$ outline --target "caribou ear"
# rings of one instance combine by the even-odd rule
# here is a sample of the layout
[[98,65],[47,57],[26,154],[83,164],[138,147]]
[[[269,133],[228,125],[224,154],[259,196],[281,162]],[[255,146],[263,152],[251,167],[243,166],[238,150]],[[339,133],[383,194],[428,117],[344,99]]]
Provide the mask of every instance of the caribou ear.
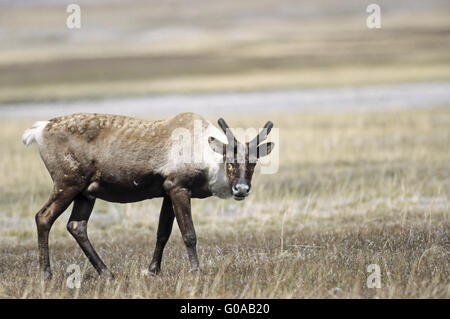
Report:
[[268,142],[270,143],[265,143],[258,146],[257,149],[257,156],[258,158],[263,157],[270,154],[274,147],[274,143],[272,142]]
[[213,151],[218,153],[222,155],[225,154],[225,148],[226,150],[225,144],[215,138],[211,136],[211,137],[208,138],[208,142],[210,146]]

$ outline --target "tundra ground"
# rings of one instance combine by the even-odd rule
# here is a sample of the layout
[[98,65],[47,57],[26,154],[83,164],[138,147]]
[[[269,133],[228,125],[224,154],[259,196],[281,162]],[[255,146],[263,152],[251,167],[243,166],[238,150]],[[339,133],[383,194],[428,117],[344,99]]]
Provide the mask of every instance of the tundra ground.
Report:
[[[56,222],[50,235],[50,253],[54,276],[52,281],[45,283],[39,279],[36,230],[33,217],[50,194],[51,181],[35,147],[26,151],[20,140],[23,130],[33,123],[24,121],[3,121],[0,126],[0,298],[234,298],[450,298],[449,220],[450,142],[450,108],[435,108],[410,111],[334,113],[261,116],[226,118],[231,127],[260,126],[270,118],[280,130],[279,150],[280,168],[276,175],[260,175],[256,170],[252,195],[243,202],[209,199],[193,201],[193,215],[198,237],[198,248],[202,271],[197,274],[189,273],[187,255],[176,224],[164,254],[161,274],[150,278],[143,272],[149,265],[155,242],[160,199],[125,205],[97,201],[89,226],[90,239],[100,255],[116,276],[112,281],[100,279],[74,240],[65,229],[70,207]],[[69,264],[79,264],[82,274],[81,289],[70,289],[66,284]],[[372,274],[366,270],[369,264],[378,264],[381,271],[381,288],[367,288],[367,277]]]

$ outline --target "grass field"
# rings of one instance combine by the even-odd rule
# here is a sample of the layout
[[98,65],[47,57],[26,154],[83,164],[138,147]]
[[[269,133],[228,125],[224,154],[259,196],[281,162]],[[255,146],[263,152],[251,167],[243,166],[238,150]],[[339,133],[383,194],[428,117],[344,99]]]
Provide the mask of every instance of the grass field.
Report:
[[[209,199],[193,201],[193,215],[198,237],[198,248],[202,271],[198,274],[189,273],[187,256],[177,225],[166,248],[160,276],[148,277],[142,272],[148,267],[155,243],[157,222],[161,200],[122,205],[97,201],[89,228],[90,238],[100,255],[116,276],[114,281],[99,279],[73,238],[66,231],[67,212],[55,223],[50,236],[50,253],[54,276],[52,282],[44,283],[39,280],[36,231],[33,217],[48,197],[51,187],[51,181],[35,147],[26,151],[20,140],[23,130],[33,123],[24,121],[1,121],[0,129],[0,298],[71,298],[102,297],[115,298],[223,298],[450,298],[450,227],[448,198],[450,191],[450,108],[432,108],[404,111],[272,115],[226,118],[230,125],[236,127],[259,126],[270,118],[280,130],[279,152],[280,168],[276,175],[260,175],[255,172],[253,194],[244,202]],[[79,290],[66,287],[67,267],[74,263],[81,267],[83,279]],[[368,288],[366,284],[369,264],[378,264],[381,270],[381,288]]]

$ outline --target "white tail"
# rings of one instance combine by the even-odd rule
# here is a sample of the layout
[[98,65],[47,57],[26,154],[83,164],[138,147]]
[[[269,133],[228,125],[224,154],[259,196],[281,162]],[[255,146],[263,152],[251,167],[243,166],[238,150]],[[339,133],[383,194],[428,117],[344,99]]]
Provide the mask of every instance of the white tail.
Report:
[[35,142],[39,144],[39,141],[42,135],[42,131],[48,123],[48,121],[39,121],[34,123],[32,128],[25,130],[25,131],[22,136],[22,141],[27,148],[30,145]]

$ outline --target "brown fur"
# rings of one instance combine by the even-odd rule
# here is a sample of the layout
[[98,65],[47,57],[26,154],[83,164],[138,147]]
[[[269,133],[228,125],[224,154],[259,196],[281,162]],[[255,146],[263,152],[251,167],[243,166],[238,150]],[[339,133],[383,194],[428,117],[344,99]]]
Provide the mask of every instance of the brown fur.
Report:
[[[168,149],[171,145],[167,142],[173,130],[180,127],[191,128],[194,119],[204,120],[199,116],[192,113],[182,113],[166,121],[149,121],[114,115],[92,114],[77,114],[51,119],[43,134],[43,145],[40,149],[41,155],[55,184],[61,189],[70,185],[76,185],[87,195],[113,202],[130,202],[164,196],[162,185],[164,180],[168,176],[162,176],[160,170],[167,161]],[[190,184],[196,183],[201,184],[202,177],[196,171],[186,171]],[[202,197],[208,195],[204,187],[204,192],[193,192]],[[197,176],[199,180],[192,181]]]

